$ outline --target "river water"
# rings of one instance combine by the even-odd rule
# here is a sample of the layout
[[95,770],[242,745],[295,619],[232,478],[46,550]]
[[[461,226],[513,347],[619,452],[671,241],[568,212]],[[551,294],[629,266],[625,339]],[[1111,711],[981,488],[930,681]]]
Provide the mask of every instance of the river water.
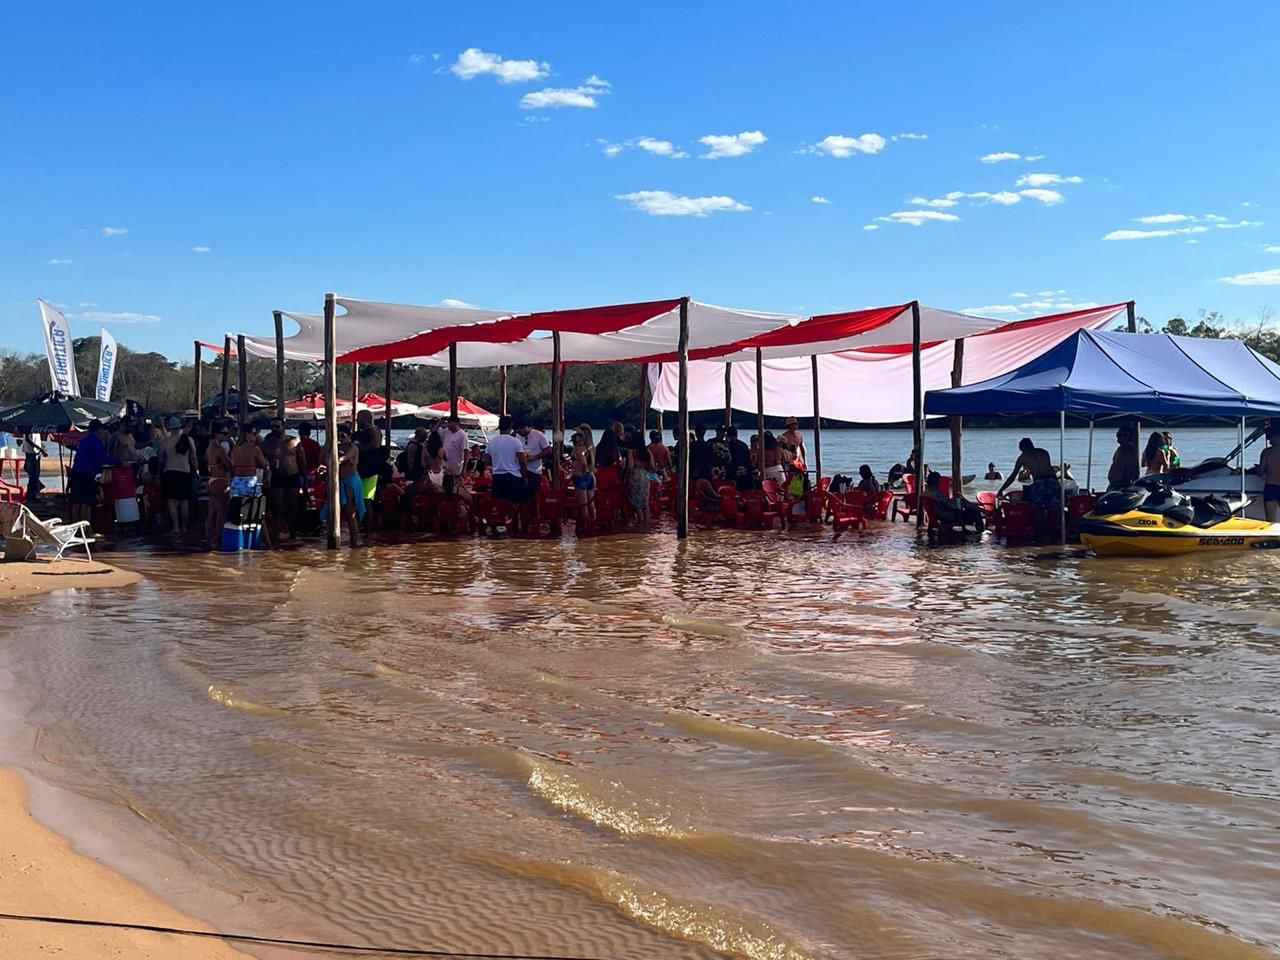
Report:
[[[118,553],[113,560],[146,576],[135,589],[54,594],[7,608],[0,666],[12,672],[46,763],[41,774],[100,803],[139,814],[133,829],[178,840],[247,892],[245,908],[210,921],[255,932],[401,946],[580,957],[919,960],[930,958],[1247,958],[1280,956],[1280,764],[1280,615],[1271,601],[1280,563],[1273,553],[1131,561],[983,543],[930,548],[905,524],[884,524],[862,535],[700,531],[682,545],[668,531],[579,541],[410,541],[330,554],[311,548],[231,556]],[[253,900],[290,905],[289,929],[249,908]]]

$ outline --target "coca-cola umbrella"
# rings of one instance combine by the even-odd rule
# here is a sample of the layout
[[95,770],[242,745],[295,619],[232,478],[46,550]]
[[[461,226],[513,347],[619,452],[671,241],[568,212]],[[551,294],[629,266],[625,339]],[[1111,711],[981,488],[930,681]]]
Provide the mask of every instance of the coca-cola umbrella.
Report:
[[99,401],[95,399],[76,397],[53,391],[22,403],[0,410],[0,429],[45,432],[64,432],[74,428],[83,429],[92,420],[99,420],[105,423],[117,419],[123,411],[124,403]]
[[[460,396],[457,399],[457,410],[461,426],[477,428],[483,431],[497,430],[499,416]],[[446,400],[427,406],[421,407],[414,415],[419,418],[428,420],[447,417],[450,413],[450,402]]]
[[[362,395],[358,401],[362,408],[366,408],[376,417],[385,417],[386,403],[385,398],[375,393],[369,392]],[[391,416],[395,417],[415,414],[421,409],[418,405],[404,402],[393,399],[391,403]]]

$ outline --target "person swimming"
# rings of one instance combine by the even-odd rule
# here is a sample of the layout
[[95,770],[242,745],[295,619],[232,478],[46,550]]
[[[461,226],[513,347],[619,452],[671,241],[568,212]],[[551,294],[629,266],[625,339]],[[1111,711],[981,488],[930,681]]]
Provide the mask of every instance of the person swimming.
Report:
[[1004,479],[1003,473],[997,469],[996,465],[992,461],[988,465],[988,469],[985,475],[985,480],[990,481],[1000,481]]

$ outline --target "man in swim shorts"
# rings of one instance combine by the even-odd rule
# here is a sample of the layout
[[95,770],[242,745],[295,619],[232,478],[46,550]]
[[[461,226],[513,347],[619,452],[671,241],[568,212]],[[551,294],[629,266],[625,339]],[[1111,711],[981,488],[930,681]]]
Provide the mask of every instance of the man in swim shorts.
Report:
[[1280,448],[1277,444],[1280,439],[1280,427],[1272,427],[1267,434],[1268,446],[1262,451],[1257,471],[1262,478],[1264,484],[1263,501],[1267,521],[1275,523],[1280,512]]

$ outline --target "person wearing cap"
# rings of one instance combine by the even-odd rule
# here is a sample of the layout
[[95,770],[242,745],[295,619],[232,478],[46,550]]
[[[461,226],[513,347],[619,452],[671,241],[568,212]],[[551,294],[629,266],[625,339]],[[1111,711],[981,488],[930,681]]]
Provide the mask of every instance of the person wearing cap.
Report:
[[93,507],[97,504],[100,492],[98,477],[104,467],[118,465],[107,453],[105,442],[107,431],[101,421],[94,419],[88,424],[86,432],[77,443],[72,464],[68,474],[68,493],[71,506],[72,522],[90,521]]
[[176,535],[185,535],[190,517],[190,504],[194,494],[193,477],[198,468],[198,463],[195,445],[178,417],[172,416],[167,419],[167,433],[160,442],[159,453],[163,471],[161,475],[161,491],[169,517],[171,532]]
[[807,463],[807,454],[803,437],[799,429],[798,419],[793,416],[787,418],[785,422],[785,432],[778,437],[778,442],[789,454],[790,461],[797,462],[798,469],[804,470]]

